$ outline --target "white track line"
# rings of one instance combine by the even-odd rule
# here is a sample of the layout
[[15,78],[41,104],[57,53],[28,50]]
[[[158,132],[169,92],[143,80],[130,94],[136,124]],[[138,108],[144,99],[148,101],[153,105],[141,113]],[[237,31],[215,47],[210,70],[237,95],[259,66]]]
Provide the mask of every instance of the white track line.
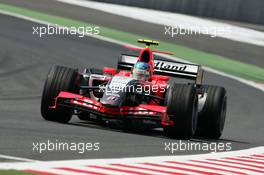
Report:
[[[254,154],[260,154],[264,153],[264,146],[260,147],[259,147],[242,150],[225,152],[213,153],[205,154],[191,155],[187,155],[177,156],[172,154],[171,156],[153,156],[145,157],[123,158],[101,159],[84,159],[74,160],[52,161],[42,161],[30,162],[14,163],[10,162],[0,163],[0,169],[5,168],[15,167],[19,169],[24,169],[24,168],[29,166],[33,168],[40,167],[45,167],[43,168],[52,167],[70,167],[76,165],[80,166],[95,165],[117,164],[121,163],[124,164],[128,164],[138,162],[138,163],[143,162],[147,162],[151,160],[152,163],[159,163],[163,161],[173,161],[178,160],[176,161],[198,160],[204,160],[209,158],[212,159],[217,159],[225,157],[229,157],[248,156]],[[237,162],[237,161],[230,160],[230,161]],[[224,160],[226,159],[221,159]]]
[[28,172],[36,174],[42,174],[43,171],[43,174],[48,174],[48,173],[52,174],[65,175],[86,175],[83,173],[84,174],[79,173],[75,173],[70,171],[68,171],[57,169],[53,169],[39,168],[36,168],[32,169],[27,169],[26,172]]
[[163,156],[147,157],[129,158],[107,159],[95,159],[77,160],[32,162],[16,163],[0,163],[0,169],[13,169],[32,172],[38,174],[52,174],[71,175],[69,174],[78,175],[89,174],[96,175],[100,174],[117,175],[128,175],[132,174],[151,175],[176,174],[176,173],[197,175],[206,174],[236,174],[240,175],[251,174],[264,174],[264,165],[257,162],[251,162],[255,160],[243,158],[243,164],[238,160],[231,161],[223,163],[221,160],[228,160],[227,158],[239,159],[243,156],[248,157],[254,155],[263,155],[264,151],[264,147],[258,147],[245,150],[206,154],[178,156]]
[[[246,80],[242,78],[232,75],[207,67],[203,66],[204,70],[229,78],[235,80],[239,82],[255,88],[263,92],[264,92],[264,86],[261,86],[261,85],[249,80]],[[33,22],[46,25],[54,25],[59,26],[56,24],[52,24],[46,21],[44,21],[21,15],[15,13],[9,12],[2,10],[0,10],[0,13],[6,15],[7,15],[18,18]],[[91,37],[108,42],[110,42],[119,45],[126,45],[136,47],[138,46],[130,44],[120,41],[116,40],[102,36],[96,35],[87,35],[85,36]],[[189,62],[185,60],[177,57],[175,57],[168,55],[156,54],[162,56],[169,59],[185,62]],[[62,25],[61,27],[63,27]],[[189,63],[191,63],[190,61]]]
[[24,161],[29,162],[36,162],[37,160],[30,159],[18,157],[5,155],[0,154],[0,158],[12,160]]

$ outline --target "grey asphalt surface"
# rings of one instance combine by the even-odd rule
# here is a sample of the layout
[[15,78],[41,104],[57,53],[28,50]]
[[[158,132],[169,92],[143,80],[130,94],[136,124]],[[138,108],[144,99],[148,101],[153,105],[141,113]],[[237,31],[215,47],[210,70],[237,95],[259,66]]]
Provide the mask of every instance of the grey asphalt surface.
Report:
[[[54,160],[127,157],[166,155],[193,154],[206,153],[202,151],[179,151],[172,154],[164,150],[164,143],[172,142],[180,142],[177,140],[172,140],[163,136],[161,131],[140,132],[128,133],[117,128],[105,127],[79,121],[75,116],[70,123],[65,125],[46,121],[41,118],[40,111],[40,100],[43,86],[46,75],[50,67],[55,64],[81,68],[88,67],[97,67],[110,66],[115,67],[119,54],[124,51],[124,47],[87,37],[81,38],[74,36],[65,36],[59,35],[40,38],[36,35],[32,35],[32,28],[41,25],[0,14],[1,25],[0,30],[0,139],[0,154],[15,156],[39,160]],[[206,83],[221,85],[227,87],[228,97],[228,108],[226,124],[222,140],[205,140],[196,138],[191,141],[195,142],[206,143],[222,142],[227,143],[231,142],[232,146],[232,150],[236,150],[258,146],[262,146],[264,143],[263,132],[264,134],[263,120],[264,93],[253,88],[232,80],[208,72],[204,75]],[[89,151],[82,154],[72,151],[57,151],[40,153],[33,149],[33,143],[42,142],[46,142],[49,140],[55,142],[71,142],[100,143],[100,151]]]
[[[124,31],[141,35],[148,37],[152,39],[157,39],[162,41],[166,41],[177,44],[203,51],[227,57],[243,62],[256,65],[260,67],[264,67],[264,56],[263,47],[229,40],[222,38],[212,38],[208,36],[204,35],[183,35],[171,38],[170,36],[164,34],[165,31],[164,26],[157,25],[140,21],[107,13],[92,9],[76,6],[66,4],[62,3],[52,0],[43,0],[39,1],[31,0],[0,0],[0,2],[30,9],[46,13],[64,17],[69,18],[76,19],[82,21],[86,21],[94,24],[108,27]],[[250,28],[254,28],[258,30],[262,27],[257,26],[243,23],[236,23],[236,25],[243,26]]]

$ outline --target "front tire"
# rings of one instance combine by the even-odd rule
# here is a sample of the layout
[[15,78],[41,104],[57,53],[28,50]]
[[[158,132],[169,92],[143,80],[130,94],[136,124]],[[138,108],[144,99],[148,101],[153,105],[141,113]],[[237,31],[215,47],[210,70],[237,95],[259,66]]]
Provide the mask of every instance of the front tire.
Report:
[[208,85],[203,87],[205,89],[205,93],[207,93],[205,104],[202,110],[199,114],[198,121],[198,128],[197,133],[196,135],[207,138],[213,139],[217,139],[221,137],[223,130],[225,122],[226,115],[227,97],[225,88],[221,87],[213,86]]
[[166,135],[170,137],[175,137],[181,139],[190,139],[194,134],[196,130],[197,122],[197,121],[198,99],[194,85],[177,84],[173,84],[168,90],[167,95],[166,93],[165,103],[167,106],[167,113],[170,117],[171,120],[175,122],[173,126],[166,126],[162,129],[164,129],[165,136]]
[[74,110],[66,108],[58,107],[56,109],[52,109],[49,107],[54,105],[54,98],[58,95],[60,91],[65,91],[74,93],[78,93],[78,89],[77,88],[76,83],[78,76],[78,72],[77,70],[61,66],[53,66],[50,70],[46,79],[42,95],[41,104],[41,111],[42,117],[46,120],[58,122],[63,123],[65,123],[69,122],[72,116]]

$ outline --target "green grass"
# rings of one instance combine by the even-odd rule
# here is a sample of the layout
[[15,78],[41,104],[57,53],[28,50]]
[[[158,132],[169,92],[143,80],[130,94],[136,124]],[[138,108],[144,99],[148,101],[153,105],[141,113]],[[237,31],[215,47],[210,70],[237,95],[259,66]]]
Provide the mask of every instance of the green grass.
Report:
[[0,175],[35,175],[37,174],[28,173],[19,171],[11,170],[0,170]]
[[[229,58],[197,50],[189,48],[179,45],[163,41],[162,40],[159,48],[160,50],[171,51],[175,53],[175,56],[195,63],[204,65],[217,70],[249,80],[260,82],[264,82],[264,69],[257,66],[244,63],[238,61],[234,58]],[[94,24],[89,23],[71,19],[61,17],[47,14],[34,11],[23,8],[13,6],[0,3],[0,10],[14,13],[19,14],[36,19],[68,27],[95,26]],[[99,26],[100,28],[100,35],[117,40],[128,43],[137,45],[136,40],[139,38],[146,38],[143,36],[137,35],[130,33],[109,28],[103,26]],[[154,37],[150,39],[155,39]]]

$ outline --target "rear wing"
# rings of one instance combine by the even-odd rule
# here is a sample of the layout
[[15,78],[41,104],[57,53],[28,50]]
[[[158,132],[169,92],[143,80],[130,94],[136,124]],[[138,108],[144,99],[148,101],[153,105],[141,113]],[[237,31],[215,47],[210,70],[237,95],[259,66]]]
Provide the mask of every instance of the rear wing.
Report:
[[[161,75],[163,75],[178,78],[182,78],[186,79],[195,80],[196,84],[198,84],[198,85],[202,84],[203,75],[203,71],[200,65],[186,63],[168,60],[163,59],[159,58],[155,58],[154,61],[154,66],[155,64],[154,70],[154,74]],[[118,62],[118,69],[121,70],[130,70],[135,66],[133,65],[137,62],[138,58],[137,56],[127,55],[121,55]]]

